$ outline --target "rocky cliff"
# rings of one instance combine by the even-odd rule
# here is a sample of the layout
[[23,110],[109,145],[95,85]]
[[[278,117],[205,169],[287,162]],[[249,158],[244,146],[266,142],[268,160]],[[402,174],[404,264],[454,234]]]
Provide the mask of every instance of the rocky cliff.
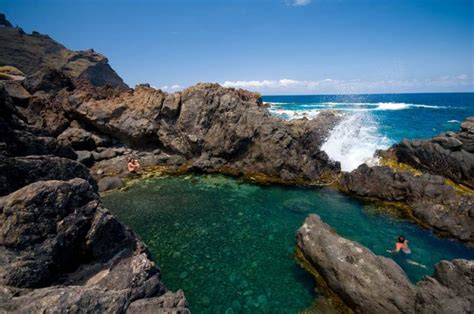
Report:
[[124,82],[110,66],[106,57],[92,50],[80,51],[71,51],[55,41],[47,35],[43,35],[37,32],[31,34],[27,34],[20,28],[14,28],[2,13],[0,16],[0,44],[0,66],[13,66],[24,72],[25,74],[30,75],[45,67],[55,68],[62,71],[70,77],[84,79],[89,81],[96,86],[102,86],[107,84],[118,87],[127,88]]
[[38,72],[22,81],[4,81],[6,92],[13,97],[21,97],[17,107],[28,123],[57,138],[60,143],[71,146],[75,151],[79,160],[93,169],[93,174],[98,180],[107,175],[122,176],[127,175],[125,157],[131,154],[139,155],[144,166],[166,165],[194,171],[213,172],[247,176],[270,182],[318,184],[333,181],[340,171],[339,163],[331,161],[320,148],[331,129],[341,118],[337,112],[322,112],[316,119],[287,122],[270,115],[262,103],[259,95],[247,91],[221,87],[217,84],[200,84],[176,93],[168,94],[143,84],[127,91],[109,87],[96,87],[85,81],[71,81],[66,74],[54,69],[47,69]]
[[472,312],[474,301],[474,262],[465,260],[442,261],[435,266],[435,274],[424,278],[415,285],[410,282],[402,269],[391,259],[373,254],[370,250],[357,243],[341,237],[316,215],[310,215],[297,233],[297,244],[301,253],[300,257],[307,268],[316,277],[319,288],[327,298],[333,298],[332,304],[338,304],[340,311],[363,313],[468,313]]
[[[139,86],[135,89],[106,99],[92,99],[82,90],[76,90],[69,94],[62,104],[67,113],[87,129],[95,129],[106,135],[114,137],[131,148],[148,151],[158,149],[168,154],[181,157],[191,169],[198,171],[251,175],[260,174],[282,181],[321,182],[339,173],[339,164],[331,161],[320,148],[326,136],[340,117],[334,112],[322,113],[317,119],[292,122],[286,122],[271,116],[262,105],[259,95],[247,91],[224,88],[216,84],[198,84],[181,92],[170,94],[145,86]],[[63,132],[78,132],[68,130]]]
[[24,103],[26,93],[17,82],[2,82],[0,89],[0,312],[115,312],[120,313],[149,311],[187,313],[187,304],[183,292],[168,292],[160,280],[160,270],[150,258],[148,250],[132,231],[121,224],[103,207],[97,194],[97,184],[84,165],[74,160],[77,156],[70,147],[47,135],[45,131],[25,123],[26,119],[18,110]]

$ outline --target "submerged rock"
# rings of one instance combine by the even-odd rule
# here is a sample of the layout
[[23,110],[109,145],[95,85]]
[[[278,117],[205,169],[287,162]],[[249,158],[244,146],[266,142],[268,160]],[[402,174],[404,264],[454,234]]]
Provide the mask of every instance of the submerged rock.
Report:
[[314,214],[307,217],[302,227],[298,230],[297,239],[297,244],[304,257],[322,281],[320,284],[337,296],[347,307],[357,313],[469,313],[474,303],[474,265],[472,261],[460,260],[455,260],[451,262],[443,261],[437,264],[434,275],[423,279],[414,286],[409,281],[403,270],[391,259],[376,255],[360,244],[341,237],[329,226],[321,221],[320,217]]
[[120,178],[116,177],[104,177],[98,181],[98,188],[100,192],[108,191],[109,190],[122,188],[124,185],[123,181]]
[[286,209],[294,213],[301,214],[305,214],[311,211],[311,208],[313,208],[313,204],[309,201],[306,199],[303,198],[299,199],[291,199],[284,202],[283,205]]

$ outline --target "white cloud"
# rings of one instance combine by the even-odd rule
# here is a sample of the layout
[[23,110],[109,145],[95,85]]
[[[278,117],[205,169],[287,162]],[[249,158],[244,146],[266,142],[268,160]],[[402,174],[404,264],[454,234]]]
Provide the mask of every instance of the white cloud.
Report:
[[225,87],[243,88],[264,93],[284,93],[288,94],[295,93],[366,93],[389,92],[418,91],[434,91],[457,90],[474,90],[474,78],[465,74],[454,76],[446,76],[428,79],[406,79],[373,81],[356,79],[348,80],[342,80],[329,78],[313,81],[288,79],[272,80],[226,81],[221,84]]
[[161,86],[160,88],[161,90],[166,91],[175,91],[183,88],[183,87],[177,84],[173,84],[175,85],[167,86],[169,85]]
[[294,6],[305,6],[310,4],[311,2],[311,0],[291,0],[287,1],[288,4]]

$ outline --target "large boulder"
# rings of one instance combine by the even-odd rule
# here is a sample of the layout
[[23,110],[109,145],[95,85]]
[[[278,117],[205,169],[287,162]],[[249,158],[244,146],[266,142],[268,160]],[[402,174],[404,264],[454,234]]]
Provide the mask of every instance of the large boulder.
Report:
[[410,313],[415,305],[414,295],[415,289],[401,268],[391,259],[376,255],[358,243],[342,238],[316,215],[312,214],[306,219],[304,224],[298,231],[297,244],[309,262],[326,282],[328,287],[340,297],[345,304],[357,313]]
[[87,180],[97,191],[97,185],[95,181],[90,175],[88,169],[81,163],[65,158],[49,156],[30,156],[23,157],[4,157],[0,159],[0,196],[8,194],[33,182],[47,180],[68,180],[76,178],[81,178]]
[[431,276],[427,276],[417,283],[418,293],[417,291],[415,313],[472,313],[474,306],[474,261],[458,259],[451,261],[442,261],[435,266],[435,273]]
[[58,70],[54,68],[47,68],[45,69],[41,69],[35,73],[27,77],[27,78],[23,83],[28,91],[33,94],[38,91],[42,91],[47,93],[60,91],[61,89],[65,88],[70,90],[74,88],[73,82],[71,80],[65,73]]
[[471,313],[474,305],[474,262],[466,260],[442,261],[435,266],[435,274],[425,277],[414,286],[410,282],[402,269],[391,259],[373,254],[370,250],[356,242],[341,237],[331,227],[326,224],[316,215],[312,214],[308,216],[297,234],[297,246],[302,253],[302,257],[309,266],[316,277],[320,289],[329,289],[332,294],[339,298],[340,302],[356,313]]
[[124,185],[123,181],[118,177],[104,177],[98,181],[98,187],[100,192],[108,191],[109,190],[122,188]]
[[93,150],[95,147],[95,142],[91,133],[79,127],[70,127],[60,134],[57,138],[59,142],[65,145],[69,145],[75,150]]
[[[41,181],[33,183],[0,199],[0,311],[11,312],[29,312],[100,311],[124,313],[133,301],[146,298],[152,298],[150,308],[157,312],[166,305],[170,311],[174,310],[168,304],[156,302],[154,298],[164,294],[166,289],[159,279],[160,270],[149,258],[149,253],[143,244],[132,231],[120,224],[101,204],[94,190],[88,182],[82,179],[74,179],[67,181]],[[175,307],[182,309],[188,306],[182,294]]]

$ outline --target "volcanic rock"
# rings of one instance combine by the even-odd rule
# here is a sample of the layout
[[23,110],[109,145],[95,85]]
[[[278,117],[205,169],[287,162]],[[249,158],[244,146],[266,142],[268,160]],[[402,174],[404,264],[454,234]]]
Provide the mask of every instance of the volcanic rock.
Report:
[[371,167],[364,164],[353,171],[342,175],[340,181],[341,189],[353,195],[367,199],[379,201],[397,202],[409,207],[413,216],[423,225],[427,226],[465,242],[474,243],[474,195],[459,193],[453,187],[446,184],[443,177],[427,174],[416,176],[407,171],[396,171],[392,168],[379,166]]
[[88,169],[83,165],[75,161],[65,158],[49,156],[30,156],[23,157],[6,157],[0,158],[0,196],[8,194],[33,182],[45,180],[67,180],[75,178],[82,178],[86,180],[97,190],[97,185],[94,180],[90,175]]
[[65,107],[70,115],[105,134],[118,138],[122,143],[139,150],[148,149],[153,150],[158,149],[171,155],[179,155],[190,161],[194,170],[240,174],[260,173],[283,180],[322,181],[337,174],[340,168],[339,164],[331,161],[320,148],[332,127],[341,119],[339,114],[332,112],[323,112],[313,120],[303,120],[296,122],[287,122],[272,116],[261,105],[260,95],[254,93],[222,87],[216,84],[198,84],[179,93],[167,94],[144,85],[137,86],[135,90],[124,92],[118,96],[101,99],[90,99],[84,91],[78,90],[70,96]]
[[123,181],[120,178],[116,177],[104,177],[98,181],[98,187],[100,192],[108,191],[109,190],[122,188],[124,185]]
[[297,235],[297,244],[307,262],[316,272],[324,282],[324,289],[329,289],[333,294],[337,295],[346,306],[357,313],[471,313],[474,297],[473,290],[474,262],[465,260],[443,261],[436,265],[434,276],[424,278],[415,286],[411,284],[403,270],[391,259],[373,254],[369,249],[357,243],[341,237],[329,226],[321,221],[320,217],[313,214],[308,216]]
[[443,176],[459,184],[463,184],[474,189],[474,117],[466,119],[461,125],[461,129],[458,133],[442,134],[429,140],[417,140],[411,141],[405,140],[389,149],[387,153],[396,156],[398,162],[402,162],[422,171]]
[[71,127],[67,129],[57,137],[58,141],[63,144],[72,146],[76,150],[93,150],[95,147],[95,142],[93,138],[91,133],[83,129],[75,127]]
[[432,277],[428,276],[421,280],[417,285],[418,289],[416,299],[415,313],[471,313],[474,305],[474,261],[470,261],[459,259],[451,261],[442,261],[435,266],[435,271]]
[[[0,198],[0,310],[11,312],[45,311],[49,312],[101,310],[124,313],[132,301],[152,297],[149,307],[157,311],[167,305],[171,311],[173,305],[155,302],[154,297],[158,297],[167,291],[159,279],[160,271],[150,259],[148,251],[132,232],[117,221],[101,204],[91,185],[85,180],[76,178],[68,181],[41,181],[30,184],[15,192]],[[185,299],[181,297],[177,305],[181,309],[187,306]],[[146,307],[147,301],[139,303]]]
[[13,27],[11,23],[7,20],[5,14],[1,13],[0,13],[0,26],[9,27]]
[[9,27],[0,27],[0,42],[5,44],[0,45],[0,66],[6,65],[15,67],[29,75],[33,74],[43,68],[47,67],[57,69],[62,71],[72,78],[84,79],[90,82],[95,86],[103,86],[107,84],[123,88],[127,88],[126,84],[122,80],[110,66],[107,59],[102,55],[92,50],[82,51],[77,52],[69,50],[46,35],[42,35],[35,31],[30,35],[24,33],[20,28],[12,28],[10,23],[6,19],[3,14],[0,18],[0,25],[11,26]]
[[42,91],[47,93],[59,91],[64,88],[71,90],[74,88],[73,82],[71,80],[65,73],[58,70],[54,68],[47,68],[45,69],[41,69],[35,73],[31,75],[25,80],[24,84],[26,88],[30,93],[34,93],[37,91]]
[[88,167],[92,166],[93,162],[94,164],[94,159],[91,152],[89,151],[75,151],[76,155],[77,153],[77,158],[76,160],[81,163]]

